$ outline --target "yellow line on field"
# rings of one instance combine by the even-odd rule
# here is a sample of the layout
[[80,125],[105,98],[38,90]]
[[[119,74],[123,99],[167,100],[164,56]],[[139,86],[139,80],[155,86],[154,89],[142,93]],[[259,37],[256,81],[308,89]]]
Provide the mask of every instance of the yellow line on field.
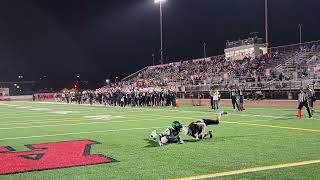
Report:
[[270,170],[286,168],[300,166],[308,165],[312,164],[316,164],[320,163],[320,160],[311,160],[309,161],[305,161],[293,163],[283,164],[267,166],[253,168],[238,170],[224,172],[211,174],[195,176],[181,178],[171,179],[172,180],[194,180],[211,178],[227,176],[234,175],[242,174],[246,173],[250,173],[254,172]]
[[311,129],[297,128],[293,127],[279,126],[270,125],[260,124],[249,123],[243,122],[234,122],[226,121],[222,121],[222,123],[235,124],[243,125],[256,126],[263,127],[276,128],[283,129],[296,130],[303,131],[316,132],[320,132],[320,130],[316,129]]
[[[239,122],[226,121],[222,121],[222,123],[231,124],[247,125],[252,126],[264,127],[273,128],[283,129],[294,130],[302,131],[315,132],[320,132],[320,130],[316,129],[311,129],[299,128],[293,127],[281,126],[269,125],[261,124],[249,123],[249,121]],[[192,119],[192,117],[186,117],[170,116],[160,116],[162,117],[166,117],[170,118],[169,117],[177,119]],[[254,122],[260,122],[258,121],[251,121]],[[196,119],[195,117],[194,119]]]

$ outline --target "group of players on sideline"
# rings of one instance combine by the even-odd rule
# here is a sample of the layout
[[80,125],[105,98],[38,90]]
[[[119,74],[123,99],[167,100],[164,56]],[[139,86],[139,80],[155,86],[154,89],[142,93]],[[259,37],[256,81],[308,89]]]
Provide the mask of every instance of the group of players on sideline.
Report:
[[[161,106],[171,106],[176,107],[177,105],[176,96],[177,98],[177,90],[174,88],[167,88],[169,89],[158,87],[137,88],[121,87],[104,87],[94,91],[90,90],[78,91],[71,92],[67,91],[60,93],[55,93],[53,98],[54,98],[56,102],[77,103],[78,104],[88,103],[92,105],[93,103],[97,103],[105,105],[126,107],[127,106],[138,107]],[[310,119],[314,114],[314,103],[316,100],[315,91],[309,86],[305,87],[301,87],[300,92],[298,96],[298,101],[297,116],[300,120],[302,117],[302,110],[304,106],[307,111]],[[238,86],[234,85],[229,90],[233,109],[240,111],[245,111],[244,102],[245,90],[242,86]],[[212,110],[219,110],[219,105],[221,97],[220,92],[216,89],[211,89],[210,93],[211,105]],[[40,97],[43,96],[39,94],[33,96],[34,101],[37,99],[41,99],[46,100],[46,97]]]
[[176,92],[174,89],[156,88],[148,87],[150,88],[131,88],[133,89],[125,88],[116,88],[112,87],[110,88],[103,88],[93,91],[88,90],[72,92],[67,91],[62,93],[56,93],[54,96],[55,101],[58,102],[76,103],[79,104],[87,103],[91,104],[96,103],[113,106],[119,106],[123,107],[130,106],[138,106],[142,107],[153,106],[176,106]]

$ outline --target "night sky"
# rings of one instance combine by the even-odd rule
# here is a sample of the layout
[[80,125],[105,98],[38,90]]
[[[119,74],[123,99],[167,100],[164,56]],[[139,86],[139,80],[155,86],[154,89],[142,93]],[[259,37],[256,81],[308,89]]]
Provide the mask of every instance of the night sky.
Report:
[[[88,80],[91,87],[100,86],[106,78],[114,79],[115,76],[123,77],[148,65],[152,64],[152,53],[159,60],[160,37],[159,22],[159,6],[153,3],[154,0],[0,0],[0,81],[11,81],[16,80],[18,75],[23,75],[25,80],[37,80],[45,74],[54,88],[70,87],[78,74],[81,80]],[[201,57],[203,56],[202,43],[207,42],[207,54],[211,56],[223,54],[224,43],[228,40],[236,40],[240,37],[244,37],[251,32],[259,32],[264,39],[264,0],[169,0],[163,5],[164,25],[164,38],[165,62],[169,62]],[[298,24],[303,24],[303,41],[320,40],[320,0],[269,0],[270,40],[271,47],[299,42]]]

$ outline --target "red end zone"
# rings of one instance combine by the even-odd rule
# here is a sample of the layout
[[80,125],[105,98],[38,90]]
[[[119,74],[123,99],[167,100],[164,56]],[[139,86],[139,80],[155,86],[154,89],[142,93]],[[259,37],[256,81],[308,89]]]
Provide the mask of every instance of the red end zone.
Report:
[[98,143],[93,141],[87,140],[81,140],[77,141],[73,141],[59,142],[40,144],[27,145],[27,147],[31,149],[31,151],[15,152],[13,148],[7,147],[0,147],[0,175],[28,172],[33,171],[37,171],[53,169],[65,168],[79,166],[91,165],[114,162],[114,159],[101,155],[90,155],[91,146]]

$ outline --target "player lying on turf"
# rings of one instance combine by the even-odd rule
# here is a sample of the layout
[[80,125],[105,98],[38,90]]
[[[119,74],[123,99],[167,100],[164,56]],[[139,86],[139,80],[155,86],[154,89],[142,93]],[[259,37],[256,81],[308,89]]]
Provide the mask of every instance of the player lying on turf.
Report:
[[154,130],[151,134],[150,141],[153,143],[157,143],[161,146],[168,143],[173,143],[184,144],[183,140],[181,139],[180,134],[182,128],[182,124],[178,121],[174,121],[171,126],[172,127],[168,127],[164,132],[157,135],[156,130]]
[[211,139],[213,136],[212,131],[209,131],[207,134],[206,130],[207,126],[212,125],[218,125],[220,122],[222,114],[223,115],[227,114],[227,112],[219,112],[216,120],[206,119],[200,119],[190,124],[183,127],[183,131],[187,133],[186,134],[191,136],[195,138],[196,140],[203,139],[209,135]]

